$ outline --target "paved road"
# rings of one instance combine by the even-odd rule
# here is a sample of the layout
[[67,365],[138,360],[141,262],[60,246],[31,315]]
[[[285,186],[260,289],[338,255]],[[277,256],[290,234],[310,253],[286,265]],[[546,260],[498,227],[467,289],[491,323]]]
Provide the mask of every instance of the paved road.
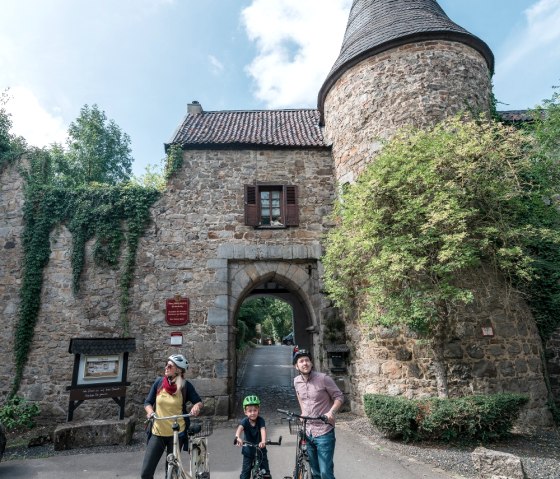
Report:
[[267,421],[277,416],[276,409],[296,410],[299,408],[293,387],[293,379],[296,372],[291,363],[292,346],[278,345],[273,345],[252,349],[239,368],[237,386],[236,416],[243,417],[242,400],[248,394],[257,394],[261,400],[261,414]]
[[[259,348],[247,358],[244,373],[240,374],[238,385],[238,400],[247,393],[258,394],[263,402],[262,412],[267,422],[268,435],[274,439],[283,436],[282,447],[269,446],[269,458],[273,479],[281,479],[292,472],[295,447],[295,436],[290,436],[287,425],[276,411],[276,407],[297,410],[297,403],[291,387],[293,375],[290,361],[291,347],[278,345]],[[143,455],[143,449],[122,453],[104,454],[92,454],[86,449],[79,454],[21,461],[0,462],[0,478],[19,479],[39,478],[44,479],[63,479],[86,478],[102,479],[117,478],[127,479],[138,478]],[[337,427],[337,442],[335,454],[335,474],[338,479],[447,479],[455,476],[436,470],[431,467],[403,457],[395,457],[388,451],[379,450],[374,444],[353,433],[345,423]],[[241,458],[240,449],[231,445],[237,421],[233,420],[214,429],[214,433],[209,439],[211,474],[212,479],[233,479],[239,477]],[[163,479],[163,465],[160,466],[158,479]]]
[[[144,450],[137,450],[132,452],[109,454],[79,454],[21,461],[0,462],[0,478],[13,479],[28,479],[32,478],[51,479],[69,479],[82,478],[103,479],[116,478],[127,479],[138,478]],[[430,467],[404,458],[397,458],[378,450],[365,440],[359,439],[346,428],[340,427],[337,431],[337,443],[335,455],[335,471],[337,479],[448,479],[454,476],[437,471]],[[241,455],[239,449],[231,445],[234,434],[234,423],[229,426],[217,429],[209,439],[211,474],[211,479],[233,479],[239,477],[241,466]],[[295,446],[294,437],[288,435],[287,426],[275,425],[269,428],[269,434],[276,439],[280,433],[283,437],[282,447],[269,446],[269,458],[273,479],[281,479],[292,471]],[[163,468],[160,464],[158,479],[164,479]]]

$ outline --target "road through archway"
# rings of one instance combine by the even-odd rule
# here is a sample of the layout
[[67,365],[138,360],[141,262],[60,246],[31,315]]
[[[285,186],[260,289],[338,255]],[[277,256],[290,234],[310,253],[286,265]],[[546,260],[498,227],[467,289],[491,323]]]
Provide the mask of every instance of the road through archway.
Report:
[[247,352],[238,368],[236,395],[236,404],[233,417],[243,417],[242,401],[244,397],[250,394],[256,394],[261,400],[261,413],[265,419],[271,420],[278,416],[277,408],[286,409],[298,412],[299,408],[293,387],[293,381],[295,370],[291,364],[293,346],[284,345],[265,345],[252,348]]

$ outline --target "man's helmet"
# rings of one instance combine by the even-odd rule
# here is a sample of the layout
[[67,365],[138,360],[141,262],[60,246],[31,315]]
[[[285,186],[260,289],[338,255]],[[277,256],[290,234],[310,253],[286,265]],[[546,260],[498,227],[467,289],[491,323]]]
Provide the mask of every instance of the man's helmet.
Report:
[[243,406],[244,408],[247,406],[252,405],[259,406],[260,404],[260,399],[255,395],[250,395],[246,397],[245,397],[243,401]]
[[173,362],[176,366],[186,371],[188,368],[189,364],[186,358],[181,354],[172,354],[168,359],[168,360]]
[[312,361],[312,357],[310,352],[304,349],[299,349],[293,356],[293,365],[295,365],[300,357],[308,357],[310,361]]

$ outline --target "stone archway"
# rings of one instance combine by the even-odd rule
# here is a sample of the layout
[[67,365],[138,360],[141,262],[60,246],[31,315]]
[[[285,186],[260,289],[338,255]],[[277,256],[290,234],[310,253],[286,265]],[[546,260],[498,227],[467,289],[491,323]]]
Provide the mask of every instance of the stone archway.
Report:
[[332,313],[332,306],[321,290],[322,267],[320,260],[322,250],[319,243],[308,245],[272,245],[260,244],[256,245],[224,244],[218,248],[218,256],[208,261],[208,268],[214,271],[215,281],[207,291],[214,295],[214,304],[208,309],[208,326],[214,326],[219,343],[227,344],[226,360],[216,364],[216,379],[213,394],[216,398],[220,411],[231,413],[235,395],[236,365],[235,334],[235,315],[242,302],[260,285],[271,283],[279,285],[285,290],[285,299],[302,312],[302,319],[297,322],[305,332],[310,350],[316,353],[315,365],[320,371],[323,367],[323,355],[319,354],[323,321]]
[[314,332],[318,330],[318,312],[313,307],[312,295],[317,286],[313,280],[313,271],[314,265],[310,262],[298,264],[292,264],[274,261],[258,263],[238,262],[233,261],[229,266],[229,277],[231,289],[230,330],[230,366],[230,409],[234,411],[237,373],[237,354],[235,348],[235,320],[238,310],[246,299],[257,296],[269,296],[285,301],[292,307],[294,318],[294,330],[295,336],[302,347],[313,350],[314,346]]
[[[266,417],[273,416],[278,408],[293,410],[298,410],[293,384],[295,372],[291,365],[293,346],[279,343],[263,343],[259,346],[245,348],[242,353],[235,349],[235,345],[240,344],[234,336],[231,341],[232,347],[232,382],[233,386],[230,409],[233,416],[239,416],[242,410],[242,399],[249,394],[257,395],[261,400],[261,409]],[[247,291],[245,295],[240,297],[234,310],[232,330],[238,334],[238,326],[237,319],[240,307],[247,301],[265,297],[279,300],[290,306],[296,340],[302,347],[309,349],[313,342],[313,327],[311,318],[307,308],[299,294],[293,291],[294,285],[288,286],[284,278],[280,278],[276,275],[269,274]],[[266,310],[262,312],[267,315]]]
[[312,345],[312,341],[309,336],[314,330],[314,323],[310,314],[308,307],[297,286],[292,284],[284,278],[274,273],[269,273],[254,285],[244,292],[245,294],[236,299],[236,304],[233,310],[234,312],[232,319],[235,323],[235,318],[239,309],[244,301],[252,297],[265,296],[273,297],[284,301],[290,305],[293,311],[294,331],[296,342],[301,348],[311,349]]

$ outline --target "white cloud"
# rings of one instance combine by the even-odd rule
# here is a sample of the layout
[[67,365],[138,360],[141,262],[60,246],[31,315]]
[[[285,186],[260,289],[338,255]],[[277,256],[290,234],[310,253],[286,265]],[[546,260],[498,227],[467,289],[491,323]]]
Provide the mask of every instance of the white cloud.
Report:
[[224,65],[214,56],[213,55],[209,55],[208,59],[209,59],[211,65],[211,69],[212,73],[218,75],[222,73],[224,69]]
[[560,0],[540,0],[524,11],[527,23],[524,29],[517,34],[515,43],[504,59],[499,63],[498,68],[502,75],[517,69],[526,68],[532,64],[549,62],[552,56],[560,61]]
[[47,146],[55,142],[64,143],[67,135],[67,127],[61,117],[50,113],[43,108],[33,92],[26,88],[19,86],[8,89],[8,101],[5,107],[7,112],[11,114],[12,126],[12,133],[25,138],[28,144],[39,147]]
[[257,44],[257,56],[246,69],[256,84],[255,94],[258,99],[265,102],[268,108],[316,106],[317,93],[336,59],[341,45],[352,0],[253,0],[252,4],[242,11],[242,19],[249,39]]

